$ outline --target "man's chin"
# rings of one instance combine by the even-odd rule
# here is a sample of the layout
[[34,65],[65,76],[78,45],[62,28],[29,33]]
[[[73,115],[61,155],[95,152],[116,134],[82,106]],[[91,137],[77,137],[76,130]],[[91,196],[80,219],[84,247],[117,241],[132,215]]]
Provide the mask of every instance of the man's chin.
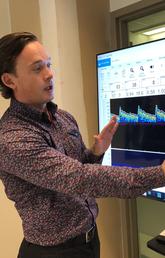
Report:
[[54,95],[52,95],[49,100],[50,101],[52,101],[54,99]]
[[54,99],[54,95],[52,95],[48,97],[46,101],[46,103],[47,103],[53,100]]

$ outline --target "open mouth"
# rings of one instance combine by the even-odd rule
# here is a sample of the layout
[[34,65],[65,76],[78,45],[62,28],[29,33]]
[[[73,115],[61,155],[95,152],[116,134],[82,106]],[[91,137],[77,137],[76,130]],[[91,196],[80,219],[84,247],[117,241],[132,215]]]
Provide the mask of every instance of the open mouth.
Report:
[[46,87],[45,90],[49,90],[48,91],[53,89],[53,87],[54,86],[50,85]]

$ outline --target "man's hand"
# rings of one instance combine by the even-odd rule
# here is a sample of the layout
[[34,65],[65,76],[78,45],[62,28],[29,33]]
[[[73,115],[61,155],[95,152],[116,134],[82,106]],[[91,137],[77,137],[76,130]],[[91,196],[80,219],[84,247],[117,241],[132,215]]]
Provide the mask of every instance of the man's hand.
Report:
[[113,136],[115,133],[117,129],[118,125],[116,116],[113,116],[110,121],[103,129],[100,134],[94,136],[95,142],[92,148],[92,150],[93,154],[99,156],[101,155],[107,150],[111,143]]
[[161,166],[162,166],[162,170],[163,170],[165,176],[165,160],[164,160]]

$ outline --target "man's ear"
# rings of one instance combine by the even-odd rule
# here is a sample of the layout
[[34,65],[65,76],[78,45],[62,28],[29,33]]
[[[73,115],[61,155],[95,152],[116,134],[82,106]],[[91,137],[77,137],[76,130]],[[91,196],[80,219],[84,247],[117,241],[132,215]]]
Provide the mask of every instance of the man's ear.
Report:
[[3,73],[1,77],[2,82],[8,87],[12,89],[15,89],[15,86],[14,75],[13,75],[10,73]]

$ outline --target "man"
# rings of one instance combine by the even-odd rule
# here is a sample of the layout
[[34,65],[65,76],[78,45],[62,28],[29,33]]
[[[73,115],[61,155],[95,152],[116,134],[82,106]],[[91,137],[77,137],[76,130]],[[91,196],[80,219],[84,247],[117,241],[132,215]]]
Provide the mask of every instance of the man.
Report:
[[0,177],[5,187],[8,198],[15,202],[15,206],[22,220],[25,237],[19,251],[19,258],[94,258],[99,258],[99,242],[95,222],[98,212],[95,197],[114,196],[124,198],[134,197],[154,187],[159,187],[165,185],[165,170],[164,165],[156,167],[138,169],[102,166],[101,163],[104,153],[107,149],[118,126],[114,116],[99,135],[95,137],[95,142],[91,150],[87,149],[83,142],[76,122],[72,116],[66,112],[61,110],[51,102],[54,96],[53,74],[51,68],[51,60],[42,45],[33,34],[25,32],[6,35],[0,39],[0,84],[2,88],[2,97],[11,98],[10,106],[3,116],[0,123]]

